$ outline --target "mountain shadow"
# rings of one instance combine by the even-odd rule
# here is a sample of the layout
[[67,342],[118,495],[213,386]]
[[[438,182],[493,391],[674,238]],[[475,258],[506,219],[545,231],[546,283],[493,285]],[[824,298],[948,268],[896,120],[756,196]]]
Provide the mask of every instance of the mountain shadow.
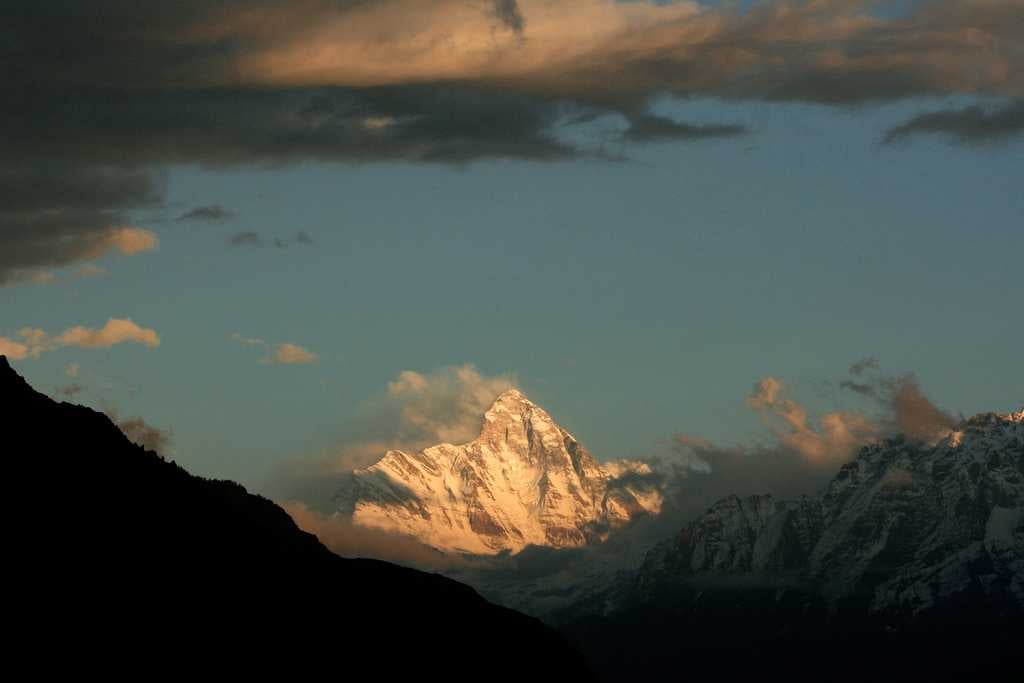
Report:
[[280,507],[232,482],[202,479],[131,442],[105,415],[81,406],[57,402],[33,390],[0,355],[0,449],[4,461],[8,532],[5,544],[7,651],[30,672],[152,676],[169,674],[284,675],[293,678],[325,674],[345,680],[363,673],[383,679],[405,676],[464,678],[470,675],[590,678],[582,659],[560,636],[533,618],[490,604],[469,587],[452,580],[374,560],[345,559],[330,552],[312,535],[301,531]]

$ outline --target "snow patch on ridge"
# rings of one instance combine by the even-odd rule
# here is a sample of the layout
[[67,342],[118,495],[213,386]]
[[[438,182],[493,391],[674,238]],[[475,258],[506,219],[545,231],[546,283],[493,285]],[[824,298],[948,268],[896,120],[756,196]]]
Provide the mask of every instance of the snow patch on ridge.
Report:
[[338,510],[351,514],[355,524],[410,535],[440,550],[476,554],[494,554],[504,551],[516,552],[527,546],[578,547],[603,541],[611,531],[642,515],[659,514],[663,500],[648,464],[625,460],[599,464],[573,436],[517,389],[500,394],[483,416],[479,437],[465,444],[440,444],[415,453],[390,451],[376,464],[354,472],[350,483],[337,495]]

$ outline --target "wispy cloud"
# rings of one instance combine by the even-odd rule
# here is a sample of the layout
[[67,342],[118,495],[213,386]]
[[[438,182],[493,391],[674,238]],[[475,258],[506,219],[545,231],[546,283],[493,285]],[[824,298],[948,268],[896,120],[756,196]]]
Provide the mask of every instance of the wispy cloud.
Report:
[[972,145],[989,145],[1002,142],[1013,137],[1024,135],[1024,97],[996,107],[986,108],[979,106],[972,106],[960,109],[951,109],[921,114],[888,131],[884,139],[886,143],[895,143],[920,135],[941,135],[961,144]]
[[229,236],[228,241],[229,245],[235,247],[256,247],[258,248],[271,245],[279,249],[287,249],[293,244],[306,246],[310,246],[314,244],[314,240],[309,234],[304,231],[297,232],[291,239],[287,238],[275,237],[269,240],[265,240],[259,233],[252,231],[244,231]]
[[59,396],[68,397],[73,397],[81,393],[84,389],[84,387],[76,381],[59,388],[57,392]]
[[238,247],[247,246],[259,247],[263,246],[263,239],[259,234],[253,231],[244,231],[230,235],[227,241],[230,246]]
[[129,440],[147,449],[162,455],[167,455],[167,451],[171,441],[171,433],[155,426],[138,416],[125,418],[121,417],[118,411],[112,408],[108,408],[104,411]]
[[320,360],[316,354],[303,347],[296,344],[288,343],[281,343],[273,346],[271,353],[263,359],[263,362],[270,364],[285,365],[308,364],[316,363]]
[[[883,373],[877,360],[868,358],[850,365],[850,377],[871,388],[870,393],[856,392],[859,396],[867,396],[874,411],[846,410],[817,411],[791,397],[788,386],[777,377],[767,376],[757,382],[744,402],[763,417],[768,431],[766,438],[750,443],[725,446],[691,434],[678,434],[671,441],[671,455],[655,458],[651,464],[664,478],[664,489],[668,497],[664,513],[674,524],[687,521],[724,496],[769,493],[784,497],[813,494],[835,476],[840,465],[854,457],[860,448],[898,434],[923,441],[931,441],[947,433],[956,421],[924,395],[913,375],[888,375]],[[891,486],[904,486],[904,479],[895,476]]]
[[175,220],[179,222],[223,222],[235,217],[235,213],[218,204],[210,205],[197,207],[179,215]]
[[287,342],[277,343],[271,343],[259,338],[245,336],[237,332],[231,335],[231,340],[243,346],[261,348],[265,350],[266,354],[260,362],[264,364],[283,365],[294,365],[311,364],[319,362],[319,356],[311,351],[299,345]]
[[442,368],[431,372],[403,371],[389,382],[382,393],[365,401],[356,417],[346,428],[348,437],[317,457],[292,459],[276,470],[272,483],[279,498],[302,501],[316,508],[323,508],[336,492],[344,476],[352,470],[372,464],[392,449],[412,451],[440,443],[463,443],[478,435],[483,414],[500,393],[515,386],[515,379],[508,375],[488,376],[467,364]]
[[717,138],[728,138],[742,135],[748,131],[744,126],[728,124],[711,124],[703,125],[678,122],[670,119],[650,114],[639,114],[629,117],[629,126],[623,136],[628,140],[638,142],[650,142],[670,140],[691,140]]
[[57,335],[50,335],[38,328],[22,328],[17,331],[15,339],[0,336],[0,353],[16,360],[38,357],[42,354],[64,347],[76,347],[90,349],[108,348],[122,343],[135,343],[154,348],[160,346],[160,337],[154,329],[141,327],[129,319],[110,318],[101,328],[91,328],[83,326],[74,326]]

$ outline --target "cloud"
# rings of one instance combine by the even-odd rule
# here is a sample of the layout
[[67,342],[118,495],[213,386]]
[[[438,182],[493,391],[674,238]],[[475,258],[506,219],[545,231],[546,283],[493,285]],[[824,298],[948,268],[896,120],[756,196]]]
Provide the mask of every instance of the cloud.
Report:
[[274,346],[271,354],[263,359],[265,363],[285,365],[317,363],[319,359],[317,355],[298,345],[290,343],[281,343]]
[[[818,413],[790,397],[786,383],[771,375],[758,380],[745,402],[763,417],[768,428],[767,441],[725,447],[695,436],[680,434],[673,437],[668,454],[655,457],[651,462],[654,471],[663,476],[666,499],[662,523],[670,527],[684,524],[723,496],[767,493],[788,498],[815,493],[835,476],[840,465],[854,457],[860,448],[898,434],[921,441],[931,441],[948,432],[958,422],[926,397],[912,374],[892,376],[883,373],[877,359],[865,358],[850,365],[849,374],[859,381],[847,380],[841,384],[847,390],[850,383],[865,389],[853,389],[858,396],[867,398],[877,412],[838,410]],[[891,472],[886,485],[904,487],[912,485],[905,474]]]
[[16,154],[6,148],[12,143],[0,141],[0,154],[7,152],[7,157],[0,156],[0,286],[28,282],[54,281],[56,277],[47,270],[96,260],[113,253],[132,255],[158,247],[158,239],[154,233],[130,225],[124,210],[153,205],[159,201],[160,185],[154,173],[100,165],[82,164],[66,158],[40,159],[34,153]]
[[65,373],[68,377],[73,378],[77,378],[80,371],[80,367],[78,363],[68,363],[65,369]]
[[864,376],[862,381],[843,380],[839,387],[857,394],[871,401],[884,411],[878,419],[881,431],[901,433],[913,439],[928,442],[936,440],[955,428],[960,419],[936,406],[923,392],[914,374],[888,375],[881,372],[880,365],[876,362],[869,368],[873,371],[868,375],[864,369],[857,375]]
[[232,340],[245,346],[262,346],[267,343],[263,340],[258,338],[248,337],[244,336],[237,332],[235,332],[231,337]]
[[280,500],[300,500],[316,509],[330,509],[330,499],[338,492],[348,472],[376,463],[389,450],[415,451],[441,443],[464,443],[478,436],[483,415],[500,393],[515,386],[515,379],[507,375],[488,376],[481,373],[471,364],[443,368],[427,373],[409,370],[399,373],[380,394],[363,402],[355,418],[345,426],[345,434],[334,446],[315,456],[294,458],[272,472],[270,485]]
[[887,143],[899,142],[918,135],[927,134],[943,135],[958,143],[969,145],[988,145],[1005,141],[1012,137],[1024,134],[1024,97],[1006,103],[999,107],[987,109],[979,106],[972,106],[961,109],[952,109],[921,114],[900,125],[889,130],[883,139]]
[[724,125],[720,124],[700,125],[676,122],[670,119],[649,114],[640,114],[629,117],[629,126],[624,135],[627,140],[638,142],[650,142],[668,140],[692,140],[712,138],[725,138],[738,136],[747,132],[744,126],[736,125]]
[[110,319],[102,328],[94,329],[81,326],[71,327],[52,341],[59,346],[75,346],[83,348],[108,348],[117,344],[132,342],[154,348],[160,345],[159,335],[152,329],[140,327],[130,319]]
[[236,332],[231,336],[231,340],[243,346],[262,348],[268,353],[260,361],[264,364],[277,364],[282,365],[309,364],[318,362],[319,358],[316,354],[296,344],[288,342],[272,344],[260,338],[248,337]]
[[499,20],[503,26],[521,36],[525,28],[525,19],[517,1],[518,0],[493,0],[493,10],[495,15]]
[[396,379],[388,384],[385,403],[398,408],[399,416],[397,435],[398,439],[416,443],[464,443],[478,436],[482,416],[499,394],[514,387],[512,379],[506,376],[484,377],[472,364],[446,368],[427,374],[411,371],[402,371]]
[[21,360],[31,356],[31,349],[29,345],[6,337],[0,336],[0,355],[6,356],[12,360]]
[[109,408],[104,411],[128,439],[144,448],[155,452],[161,455],[165,455],[171,440],[170,433],[152,425],[140,417],[121,418],[115,409]]
[[766,377],[755,384],[752,394],[747,399],[747,404],[760,412],[780,444],[807,459],[818,462],[828,462],[845,461],[853,451],[878,437],[879,427],[865,416],[855,412],[839,411],[825,413],[815,420],[809,417],[807,409],[793,400],[784,397],[785,385],[775,377]]
[[280,504],[290,514],[300,528],[315,535],[331,550],[344,557],[359,557],[379,559],[400,564],[435,570],[447,569],[459,564],[458,558],[443,554],[412,537],[359,526],[340,515],[317,512],[301,502],[291,501]]
[[77,395],[83,391],[84,387],[80,384],[76,382],[73,382],[58,389],[58,395],[66,397],[72,397]]
[[[1020,0],[932,0],[905,4],[910,10],[879,12],[876,0],[765,0],[742,10],[693,2],[389,0],[184,0],[160,6],[111,0],[49,2],[18,2],[0,30],[0,59],[6,67],[0,141],[0,285],[44,280],[52,269],[93,261],[111,253],[136,254],[156,246],[156,236],[134,225],[133,210],[161,204],[166,169],[181,164],[260,167],[309,161],[355,163],[386,161],[458,164],[497,158],[549,161],[602,157],[601,147],[571,141],[564,124],[586,114],[617,114],[633,121],[626,136],[636,140],[698,140],[739,134],[736,124],[684,124],[652,115],[648,105],[658,97],[800,102],[847,106],[925,96],[1024,97],[1024,37]],[[889,132],[893,140],[924,132],[944,133],[966,142],[999,141],[1019,132],[1019,103],[995,111],[972,109],[926,114]],[[219,217],[217,205],[197,208],[194,219]]]
[[873,357],[866,357],[857,361],[856,361],[849,366],[849,374],[856,377],[860,377],[866,372],[870,370],[879,370],[880,366],[879,361]]
[[[241,246],[262,247],[267,246],[268,242],[258,233],[251,231],[245,231],[234,234],[228,238],[228,245],[237,247]],[[301,231],[294,235],[291,240],[278,237],[274,237],[269,243],[278,249],[287,249],[293,244],[309,246],[315,243],[313,239],[307,232]]]
[[81,266],[75,270],[75,275],[81,278],[99,277],[106,274],[107,272],[104,268],[91,264],[86,264]]
[[662,524],[674,531],[704,512],[714,503],[729,495],[745,496],[768,493],[783,498],[792,498],[817,492],[835,475],[842,461],[839,457],[833,460],[811,459],[782,441],[761,444],[721,446],[706,440],[686,435],[676,435],[671,443],[670,454],[656,459],[651,465],[665,476],[665,500]]
[[182,222],[190,221],[203,222],[222,222],[230,219],[235,216],[234,212],[226,209],[220,205],[212,205],[196,207],[178,216],[175,221]]
[[253,231],[244,231],[231,235],[228,239],[228,244],[235,247],[244,246],[250,246],[259,247],[263,246],[263,241],[260,235]]
[[[154,329],[140,327],[130,319],[121,319],[111,318],[102,327],[97,329],[80,326],[74,326],[55,336],[51,336],[41,329],[33,328],[22,328],[17,331],[18,341],[5,337],[0,337],[0,352],[12,359],[19,360],[30,357],[36,358],[42,354],[63,347],[75,347],[92,349],[107,348],[124,343],[137,343],[153,348],[160,346],[160,338]],[[77,374],[77,365],[73,366]]]

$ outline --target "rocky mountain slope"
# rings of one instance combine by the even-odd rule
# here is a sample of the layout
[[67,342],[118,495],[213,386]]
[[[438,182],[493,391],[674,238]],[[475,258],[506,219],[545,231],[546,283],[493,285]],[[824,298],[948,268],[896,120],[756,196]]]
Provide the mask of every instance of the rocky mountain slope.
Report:
[[407,534],[441,550],[487,555],[506,550],[517,551],[529,545],[562,548],[578,547],[604,540],[610,531],[641,515],[658,513],[663,500],[658,490],[644,482],[651,470],[643,463],[626,461],[598,464],[587,450],[543,410],[518,391],[512,389],[500,395],[484,415],[480,435],[468,444],[442,444],[414,453],[392,450],[373,466],[357,471],[337,497],[339,512],[350,515],[356,524]]
[[674,680],[684,667],[691,680],[786,676],[787,680],[962,680],[968,676],[1020,673],[1024,626],[1024,410],[1013,414],[978,414],[932,444],[897,438],[864,448],[853,461],[843,466],[819,496],[780,501],[768,495],[725,498],[647,555],[641,567],[561,614],[564,629],[588,652],[595,667],[611,679],[631,680],[633,672],[643,669],[651,679]]
[[917,614],[966,591],[976,591],[1024,609],[1024,415],[1023,411],[1006,415],[982,414],[970,419],[934,444],[923,444],[900,438],[864,448],[855,460],[843,466],[819,497],[783,502],[768,496],[723,499],[678,535],[649,554],[638,580],[648,583],[684,576],[795,575],[810,583],[831,604],[852,599],[862,600],[870,611]]
[[[32,389],[0,355],[0,445],[5,471],[5,613],[11,626],[7,651],[13,660],[39,672],[144,676],[160,673],[255,674],[300,678],[319,676],[325,668],[345,676],[367,670],[381,677],[446,674],[458,676],[499,666],[507,675],[523,678],[542,671],[567,680],[590,677],[581,659],[560,637],[534,619],[488,603],[469,587],[443,577],[372,560],[346,560],[330,552],[313,536],[300,530],[281,508],[234,483],[202,479],[130,442],[105,415],[83,407],[54,401]],[[532,657],[505,657],[509,642]]]

